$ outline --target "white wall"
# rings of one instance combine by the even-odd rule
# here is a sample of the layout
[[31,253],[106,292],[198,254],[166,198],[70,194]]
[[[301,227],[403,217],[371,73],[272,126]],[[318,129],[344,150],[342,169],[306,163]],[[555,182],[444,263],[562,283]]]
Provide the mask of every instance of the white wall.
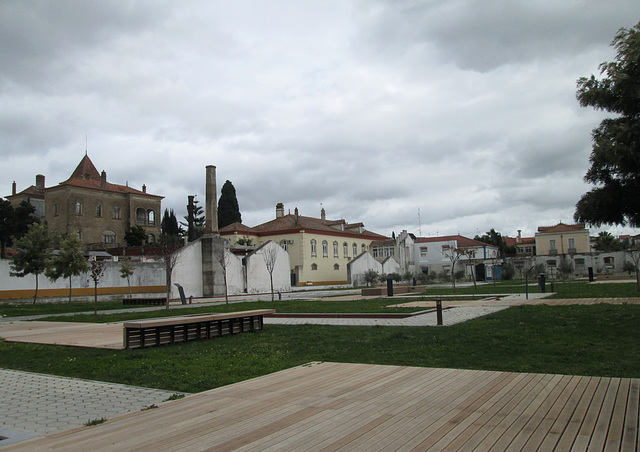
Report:
[[[203,292],[202,275],[202,248],[200,239],[190,243],[178,251],[177,261],[172,273],[172,278],[171,298],[179,298],[179,293],[178,289],[175,285],[175,282],[183,286],[186,299],[191,296],[198,297],[202,297]],[[162,271],[164,276],[164,265]]]
[[229,295],[245,293],[246,287],[246,272],[242,262],[242,257],[236,256],[227,249],[225,253],[227,265],[226,271],[227,275],[227,290]]
[[390,258],[386,259],[382,264],[382,273],[386,275],[390,274],[391,273],[400,273],[400,266],[398,262],[394,259],[390,257]]
[[372,269],[381,274],[383,271],[382,264],[378,261],[367,251],[361,254],[347,264],[348,283],[357,286],[365,285],[364,275],[368,270]]
[[273,288],[274,292],[283,292],[291,290],[290,269],[290,265],[289,254],[273,241],[268,241],[246,257],[247,285],[247,293],[266,293],[271,291],[270,284],[270,276],[265,263],[264,254],[267,250],[273,249],[277,252],[277,256],[273,273]]

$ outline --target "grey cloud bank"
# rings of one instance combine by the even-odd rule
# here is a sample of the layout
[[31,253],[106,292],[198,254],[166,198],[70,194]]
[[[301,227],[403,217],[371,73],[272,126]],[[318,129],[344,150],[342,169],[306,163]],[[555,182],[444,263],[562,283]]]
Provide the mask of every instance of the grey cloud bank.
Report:
[[[591,147],[590,133],[604,114],[580,107],[575,99],[575,80],[597,72],[599,63],[615,58],[610,42],[619,27],[632,27],[640,18],[640,4],[636,1],[434,1],[232,2],[93,2],[63,1],[0,2],[0,183],[2,196],[10,194],[13,179],[21,190],[32,184],[36,173],[45,174],[48,186],[66,179],[82,157],[88,135],[88,153],[99,170],[106,170],[111,181],[138,187],[146,183],[149,192],[166,196],[163,205],[184,216],[188,194],[196,194],[204,202],[204,166],[217,165],[219,181],[231,180],[236,188],[244,223],[251,226],[272,219],[277,201],[308,216],[319,216],[321,202],[330,217],[364,222],[368,229],[385,234],[404,229],[418,233],[418,208],[422,235],[461,233],[470,237],[494,227],[505,235],[532,235],[538,226],[571,221],[575,204],[588,187],[583,180]],[[626,233],[628,228],[606,228],[615,233]]]

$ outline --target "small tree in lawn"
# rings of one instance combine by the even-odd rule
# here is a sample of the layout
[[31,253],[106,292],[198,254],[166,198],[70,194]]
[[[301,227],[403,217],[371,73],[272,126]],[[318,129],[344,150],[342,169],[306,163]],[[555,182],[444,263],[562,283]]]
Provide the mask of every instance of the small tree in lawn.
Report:
[[275,264],[277,260],[278,254],[278,246],[264,246],[262,250],[262,254],[267,270],[269,273],[270,279],[271,297],[271,301],[274,301],[273,274],[275,268]]
[[372,286],[377,282],[380,276],[379,275],[375,270],[371,269],[370,269],[366,271],[364,275],[364,279],[367,284],[367,286],[371,285]]
[[474,262],[476,254],[476,250],[468,248],[464,248],[466,249],[461,249],[461,255],[468,260],[468,264],[471,270],[471,276],[474,286],[474,290],[478,289],[477,288]]
[[120,264],[120,278],[126,278],[128,284],[129,292],[129,298],[133,297],[132,296],[132,292],[130,279],[134,272],[133,267],[128,259],[123,258]]
[[74,235],[72,235],[61,241],[57,256],[53,256],[48,267],[45,271],[46,276],[53,281],[57,280],[61,277],[69,279],[69,293],[68,302],[71,303],[72,291],[72,277],[88,272],[89,266],[83,252],[83,244],[81,240]]
[[180,254],[181,239],[175,236],[161,235],[159,241],[161,249],[161,256],[165,268],[166,290],[167,299],[166,308],[168,311],[171,289],[172,273],[179,260]]
[[634,245],[626,250],[627,254],[631,260],[636,275],[637,291],[640,292],[640,245]]
[[94,312],[97,317],[97,300],[98,296],[97,291],[99,282],[102,277],[104,273],[105,267],[103,261],[93,260],[90,265],[90,276],[94,283]]
[[455,265],[460,258],[463,254],[464,250],[457,247],[455,241],[450,241],[447,245],[443,245],[442,251],[443,255],[448,258],[451,263],[451,275],[452,289],[454,293],[456,292],[455,279]]
[[24,277],[29,274],[35,275],[35,290],[33,303],[36,303],[38,291],[38,276],[43,273],[47,268],[50,255],[50,242],[46,234],[46,226],[37,223],[30,225],[26,234],[18,240],[14,241],[14,245],[19,251],[13,256],[10,265],[11,267],[10,276]]

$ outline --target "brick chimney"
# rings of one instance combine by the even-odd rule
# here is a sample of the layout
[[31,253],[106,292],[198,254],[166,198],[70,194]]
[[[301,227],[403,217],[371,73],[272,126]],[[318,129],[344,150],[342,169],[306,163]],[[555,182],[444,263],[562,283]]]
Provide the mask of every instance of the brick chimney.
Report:
[[206,188],[205,217],[206,221],[205,226],[205,235],[208,234],[212,235],[218,232],[217,206],[216,177],[216,167],[212,165],[208,165],[206,168]]
[[40,191],[44,190],[45,186],[45,176],[41,174],[37,174],[39,175],[36,175],[36,188],[39,192]]
[[322,220],[326,220],[326,213],[324,208],[325,207],[321,208],[321,218]]
[[298,213],[298,209],[297,206],[294,210],[295,222],[296,227],[298,224],[298,219],[299,215]]
[[17,186],[15,181],[13,181],[12,186],[12,195],[16,195],[17,191]]
[[516,243],[520,243],[522,241],[521,236],[521,230],[518,230],[518,234],[517,236]]
[[278,203],[276,206],[276,219],[281,218],[284,216],[284,204],[282,203]]
[[107,179],[106,172],[103,170],[101,174],[101,188],[104,189],[106,188]]
[[[146,184],[143,184],[142,187],[142,192],[145,193],[146,193]],[[105,187],[106,185],[106,176],[105,178]]]

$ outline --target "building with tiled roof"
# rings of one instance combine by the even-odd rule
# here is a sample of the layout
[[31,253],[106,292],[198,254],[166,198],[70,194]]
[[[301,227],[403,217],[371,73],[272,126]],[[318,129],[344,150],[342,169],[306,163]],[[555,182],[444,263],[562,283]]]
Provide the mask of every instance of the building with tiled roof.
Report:
[[[41,174],[36,177],[35,194],[40,197],[43,207],[43,217],[50,232],[57,231],[63,234],[76,234],[86,246],[103,247],[123,246],[125,234],[130,227],[136,225],[141,226],[146,232],[151,243],[160,235],[161,196],[148,194],[144,185],[138,190],[128,186],[108,183],[106,171],[99,172],[86,154],[67,180],[51,187],[45,187],[45,178]],[[6,198],[16,200],[29,194],[32,187],[20,193],[16,193],[14,182],[14,194]],[[31,197],[30,202],[38,208]]]
[[522,237],[521,230],[518,230],[518,234],[516,238],[510,237],[504,237],[503,239],[507,247],[516,247],[516,256],[520,257],[525,256],[533,256],[536,254],[535,243],[535,237]]
[[309,217],[300,215],[296,207],[293,214],[284,214],[284,204],[278,203],[276,207],[276,218],[251,228],[239,223],[234,223],[219,230],[220,235],[230,241],[232,245],[243,239],[249,239],[255,246],[273,240],[290,254],[292,285],[326,285],[347,284],[347,263],[362,252],[369,251],[372,241],[387,239],[386,237],[366,230],[363,223],[348,223],[343,219],[327,221],[325,211],[322,209],[320,218]]
[[[416,264],[424,274],[445,272],[444,273],[450,275],[461,270],[465,270],[465,275],[469,278],[475,278],[479,280],[491,279],[493,275],[493,268],[497,265],[498,247],[459,235],[448,235],[450,236],[420,237],[415,239],[414,244]],[[451,250],[463,250],[465,254],[459,258],[454,265],[450,258]]]
[[542,256],[569,255],[589,253],[591,250],[589,235],[589,230],[585,228],[585,224],[565,224],[561,222],[554,226],[539,226],[535,236],[536,254]]

